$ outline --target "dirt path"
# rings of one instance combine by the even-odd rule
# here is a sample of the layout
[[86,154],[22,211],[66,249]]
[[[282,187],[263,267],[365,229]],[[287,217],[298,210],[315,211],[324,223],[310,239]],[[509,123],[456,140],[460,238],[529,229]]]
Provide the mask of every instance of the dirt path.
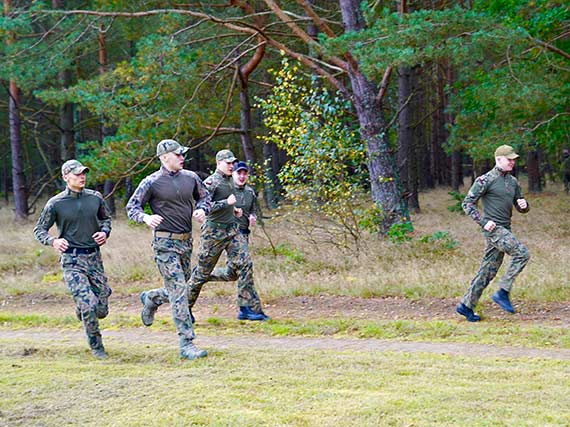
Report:
[[[276,298],[265,303],[264,308],[267,314],[276,319],[315,319],[344,318],[378,320],[416,319],[430,320],[461,319],[455,314],[456,298],[439,299],[435,298],[426,298],[419,300],[392,297],[386,298],[361,298],[342,296],[300,296]],[[570,303],[532,303],[514,301],[518,313],[514,315],[507,314],[490,301],[485,300],[480,304],[485,320],[506,320],[519,323],[533,323],[554,324],[570,327]],[[70,297],[59,298],[27,295],[20,297],[12,297],[0,301],[0,310],[7,310],[42,314],[67,313],[72,312],[73,303]],[[198,320],[212,317],[235,318],[237,311],[234,298],[227,296],[214,297],[202,296],[193,311]],[[111,313],[139,315],[141,307],[138,295],[115,295],[111,296]],[[170,315],[168,309],[160,309],[158,315],[166,317]]]
[[[565,360],[570,360],[570,350],[552,350],[457,343],[405,342],[368,339],[283,337],[279,338],[252,335],[242,336],[208,336],[201,334],[197,341],[202,347],[219,349],[255,347],[261,349],[295,350],[304,349],[350,351],[391,351],[416,352],[485,357],[533,357]],[[319,296],[315,297],[291,297],[274,299],[265,305],[265,311],[275,319],[313,319],[344,318],[378,320],[413,319],[431,320],[460,319],[455,313],[456,299],[424,299],[415,301],[402,298],[372,298],[368,299],[340,296]],[[483,302],[482,307],[486,321],[506,320],[515,324],[553,324],[570,328],[570,305],[566,303],[532,304],[516,304],[518,314],[508,315],[489,302]],[[4,310],[42,314],[69,314],[73,312],[73,304],[70,298],[60,298],[36,296],[27,296],[0,301],[0,311]],[[105,331],[104,333],[110,344],[125,341],[148,343],[161,343],[176,346],[176,338],[174,334],[141,327],[116,331]],[[19,330],[0,329],[0,339],[33,341],[64,340],[83,341],[83,334],[79,331],[66,331],[39,329]],[[212,317],[235,318],[236,308],[232,297],[209,297],[203,296],[193,311],[199,321]],[[111,314],[139,315],[141,306],[138,295],[114,296],[111,302]],[[156,316],[166,318],[170,317],[170,310],[165,307]]]
[[[457,343],[445,343],[388,341],[372,339],[281,337],[277,338],[253,335],[241,336],[209,336],[201,334],[196,341],[201,347],[208,349],[254,348],[262,350],[283,351],[320,350],[374,352],[389,352],[428,353],[477,357],[534,358],[562,360],[570,360],[570,350],[552,350]],[[54,329],[43,329],[16,330],[0,329],[0,340],[16,340],[26,347],[29,343],[48,342],[83,342],[84,336],[82,331],[65,331]],[[175,347],[177,341],[174,333],[157,331],[145,328],[135,328],[129,329],[104,331],[105,340],[110,348],[126,341],[144,344],[163,344]]]

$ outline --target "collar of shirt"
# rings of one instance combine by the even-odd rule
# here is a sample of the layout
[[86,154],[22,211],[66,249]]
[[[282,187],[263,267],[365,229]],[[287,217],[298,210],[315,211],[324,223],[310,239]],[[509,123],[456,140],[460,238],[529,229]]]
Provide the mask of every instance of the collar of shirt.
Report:
[[219,175],[221,177],[226,180],[228,180],[233,177],[231,175],[227,175],[223,173],[223,172],[218,169],[216,169],[215,173]]
[[74,198],[78,198],[82,196],[83,195],[83,191],[79,192],[76,192],[72,190],[68,187],[66,187],[66,194],[71,197]]
[[167,175],[172,176],[176,176],[181,171],[170,171],[162,165],[161,166],[160,170],[162,174],[162,175],[166,176]]
[[505,176],[511,173],[510,171],[505,171],[501,168],[499,166],[495,166],[495,168],[499,173],[500,175]]

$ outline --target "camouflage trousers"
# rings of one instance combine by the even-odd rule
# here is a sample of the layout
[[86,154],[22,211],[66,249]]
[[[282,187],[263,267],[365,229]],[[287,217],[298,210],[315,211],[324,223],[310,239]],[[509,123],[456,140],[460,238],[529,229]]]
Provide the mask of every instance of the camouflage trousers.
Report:
[[63,278],[74,299],[76,306],[76,313],[83,323],[90,349],[98,349],[102,347],[102,342],[98,319],[106,317],[109,311],[108,299],[112,292],[108,284],[104,270],[100,250],[89,254],[81,254],[65,253],[61,254],[60,262],[63,270]]
[[570,188],[570,173],[568,172],[564,172],[563,177],[564,190],[568,195]]
[[502,264],[505,253],[512,257],[511,261],[504,275],[499,279],[498,286],[508,292],[510,292],[515,279],[524,268],[530,259],[530,253],[526,246],[518,240],[516,236],[508,229],[504,227],[497,226],[492,232],[483,231],[487,243],[482,261],[479,269],[462,301],[466,306],[474,309],[478,302],[484,290],[494,278]]
[[[238,224],[233,224],[226,226],[217,226],[207,222],[202,225],[197,265],[193,272],[190,280],[188,297],[190,308],[194,305],[200,293],[203,284],[209,281],[237,281],[237,305],[242,306],[249,306],[254,312],[258,313],[262,311],[260,300],[254,286],[253,275],[253,267],[247,237],[238,230]],[[226,251],[227,262],[225,267],[214,269],[223,251]]]
[[182,240],[167,238],[154,237],[152,244],[156,264],[164,281],[164,287],[147,291],[146,298],[151,300],[155,304],[159,306],[166,302],[170,302],[172,314],[172,318],[178,333],[181,343],[194,339],[195,335],[192,325],[188,303],[188,291],[187,282],[190,278],[191,272],[192,239]]

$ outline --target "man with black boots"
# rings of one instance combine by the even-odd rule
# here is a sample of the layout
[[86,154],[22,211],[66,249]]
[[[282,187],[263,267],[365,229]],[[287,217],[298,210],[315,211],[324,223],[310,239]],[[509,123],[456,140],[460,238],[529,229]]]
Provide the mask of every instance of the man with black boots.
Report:
[[[107,357],[100,332],[98,319],[106,317],[108,313],[108,299],[112,292],[105,275],[99,246],[104,245],[111,232],[111,219],[105,203],[100,193],[86,188],[86,173],[90,171],[77,160],[70,160],[61,165],[62,177],[67,185],[64,191],[48,200],[40,216],[34,229],[35,238],[44,245],[51,246],[60,253],[60,262],[62,267],[64,280],[74,299],[76,306],[76,315],[82,321],[92,353],[96,358],[103,359]],[[57,225],[58,237],[50,236],[49,231],[53,224]]]
[[[499,290],[492,295],[492,300],[504,310],[510,313],[516,313],[510,301],[510,293],[514,280],[526,265],[530,257],[529,249],[511,232],[511,219],[513,206],[521,213],[529,212],[529,205],[524,197],[520,186],[516,178],[511,175],[518,157],[513,148],[507,145],[502,145],[496,149],[495,154],[496,165],[491,171],[477,178],[468,193],[462,204],[464,211],[481,227],[487,243],[483,259],[478,272],[456,310],[458,314],[465,316],[468,321],[476,322],[481,319],[474,311],[483,291],[496,275],[502,263],[505,253],[513,257],[506,272],[499,281]],[[484,212],[482,216],[476,205],[479,199],[483,200]]]
[[[172,139],[161,140],[157,146],[157,155],[161,162],[161,169],[143,179],[131,197],[126,207],[129,218],[137,222],[147,224],[154,232],[152,244],[157,266],[164,280],[164,287],[143,292],[140,297],[143,307],[141,318],[144,325],[149,326],[153,323],[155,313],[159,306],[165,302],[170,301],[173,319],[180,341],[180,356],[189,360],[206,356],[208,352],[197,348],[193,342],[195,335],[192,325],[193,321],[188,304],[188,290],[187,283],[191,274],[192,234],[192,218],[202,223],[210,209],[210,195],[197,174],[184,168],[184,156],[188,149]],[[149,215],[144,212],[144,206],[148,203],[153,214]]]

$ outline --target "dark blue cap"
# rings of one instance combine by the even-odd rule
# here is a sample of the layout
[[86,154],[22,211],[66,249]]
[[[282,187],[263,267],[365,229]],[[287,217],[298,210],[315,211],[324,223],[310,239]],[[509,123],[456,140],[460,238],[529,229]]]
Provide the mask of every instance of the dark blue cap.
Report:
[[249,168],[247,164],[245,162],[241,161],[237,163],[234,169],[236,172],[240,170],[245,170],[249,172]]

